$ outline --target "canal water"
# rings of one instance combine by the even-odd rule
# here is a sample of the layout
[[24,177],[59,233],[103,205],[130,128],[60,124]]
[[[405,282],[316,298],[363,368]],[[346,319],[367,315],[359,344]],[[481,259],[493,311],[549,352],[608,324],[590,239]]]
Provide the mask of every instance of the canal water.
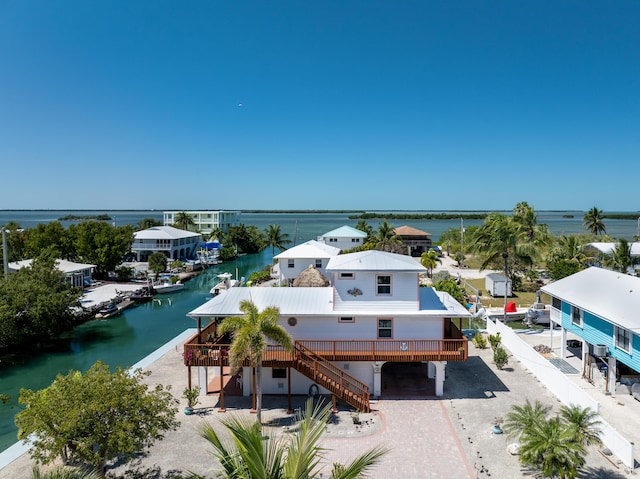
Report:
[[[4,360],[0,365],[0,392],[11,396],[10,404],[0,404],[0,452],[16,442],[17,430],[14,423],[14,417],[20,407],[17,403],[20,388],[40,389],[48,386],[58,373],[66,374],[70,369],[85,371],[98,359],[114,368],[118,366],[129,367],[186,329],[195,327],[197,322],[185,315],[210,298],[209,290],[218,281],[217,274],[224,272],[235,274],[236,262],[232,261],[211,267],[200,275],[186,282],[184,290],[176,293],[156,296],[153,302],[145,303],[124,311],[121,315],[105,320],[92,320],[77,327],[67,336],[56,341],[45,351],[29,356],[18,356]],[[237,261],[238,277],[244,277],[270,263],[271,249],[260,254],[240,257]]]
[[[58,373],[66,373],[70,370],[86,370],[98,359],[113,367],[129,367],[186,329],[195,326],[195,321],[185,315],[210,298],[209,290],[217,281],[216,274],[227,272],[248,278],[251,272],[259,270],[271,262],[271,248],[259,254],[244,256],[235,261],[212,267],[199,276],[187,282],[184,290],[173,294],[157,296],[155,301],[127,310],[119,316],[106,320],[94,320],[80,326],[67,336],[56,341],[45,351],[36,354],[6,359],[0,363],[0,392],[11,396],[10,404],[0,405],[0,452],[16,441],[14,417],[20,406],[16,403],[20,388],[39,389],[48,386]],[[350,220],[346,213],[242,213],[241,222],[247,226],[253,225],[262,230],[271,224],[280,225],[282,231],[298,244],[344,225],[356,226],[357,220]],[[541,211],[537,222],[546,224],[555,235],[585,232],[582,222],[583,212]],[[72,211],[12,211],[2,210],[0,214],[0,226],[13,220],[26,228],[33,228],[38,224],[52,222]],[[408,225],[431,233],[433,241],[438,241],[441,234],[449,228],[460,228],[461,220],[395,220],[388,222],[394,226]],[[629,220],[605,220],[607,231],[612,237],[632,240],[637,231],[638,222]],[[136,224],[144,218],[162,219],[162,211],[107,211],[114,217],[117,224]],[[464,227],[483,224],[481,220],[464,220]],[[82,211],[78,214],[100,214],[106,211]],[[376,229],[380,220],[371,220],[369,224]]]

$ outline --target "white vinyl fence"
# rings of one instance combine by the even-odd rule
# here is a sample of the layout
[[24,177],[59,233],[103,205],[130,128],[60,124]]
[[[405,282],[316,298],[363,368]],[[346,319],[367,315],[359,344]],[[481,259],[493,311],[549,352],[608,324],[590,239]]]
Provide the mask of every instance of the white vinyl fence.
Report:
[[[545,358],[519,337],[512,329],[501,322],[487,320],[487,330],[489,334],[500,333],[501,343],[559,399],[565,405],[573,404],[599,412],[599,403],[587,393],[580,388]],[[598,417],[602,424],[602,433],[601,438],[605,446],[628,467],[634,469],[633,445],[603,419]]]

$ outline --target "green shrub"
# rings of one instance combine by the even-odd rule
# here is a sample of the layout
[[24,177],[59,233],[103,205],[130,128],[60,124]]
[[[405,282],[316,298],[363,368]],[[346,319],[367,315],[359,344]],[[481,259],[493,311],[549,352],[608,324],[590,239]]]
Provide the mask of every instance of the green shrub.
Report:
[[271,280],[271,275],[270,268],[268,265],[265,269],[258,271],[252,272],[249,276],[248,281],[250,281],[252,285],[256,285]]
[[499,370],[503,369],[508,363],[508,354],[502,346],[499,345],[494,349],[493,360]]
[[497,347],[499,347],[501,343],[501,339],[500,334],[499,332],[494,335],[489,335],[488,339],[492,349],[493,350],[495,351]]
[[487,346],[487,341],[484,335],[480,333],[476,333],[473,337],[472,340],[473,344],[479,349],[485,349]]

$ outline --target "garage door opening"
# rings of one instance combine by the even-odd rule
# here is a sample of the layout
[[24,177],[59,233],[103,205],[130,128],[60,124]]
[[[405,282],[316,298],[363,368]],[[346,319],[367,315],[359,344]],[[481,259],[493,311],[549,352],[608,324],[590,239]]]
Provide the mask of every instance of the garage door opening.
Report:
[[388,399],[411,398],[429,396],[435,397],[435,380],[427,377],[428,364],[422,363],[386,362],[382,368],[382,384],[381,397]]

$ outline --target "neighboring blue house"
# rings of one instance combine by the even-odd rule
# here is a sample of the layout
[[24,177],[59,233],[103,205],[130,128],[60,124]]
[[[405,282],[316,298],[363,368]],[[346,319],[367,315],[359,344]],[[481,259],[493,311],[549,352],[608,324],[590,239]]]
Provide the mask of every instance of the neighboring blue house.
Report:
[[640,278],[596,267],[592,267],[542,287],[541,291],[551,296],[551,320],[562,326],[562,354],[564,358],[567,331],[582,339],[582,356],[583,366],[588,354],[606,361],[609,372],[608,391],[614,391],[617,374],[621,363],[636,372],[640,371],[640,293]]

